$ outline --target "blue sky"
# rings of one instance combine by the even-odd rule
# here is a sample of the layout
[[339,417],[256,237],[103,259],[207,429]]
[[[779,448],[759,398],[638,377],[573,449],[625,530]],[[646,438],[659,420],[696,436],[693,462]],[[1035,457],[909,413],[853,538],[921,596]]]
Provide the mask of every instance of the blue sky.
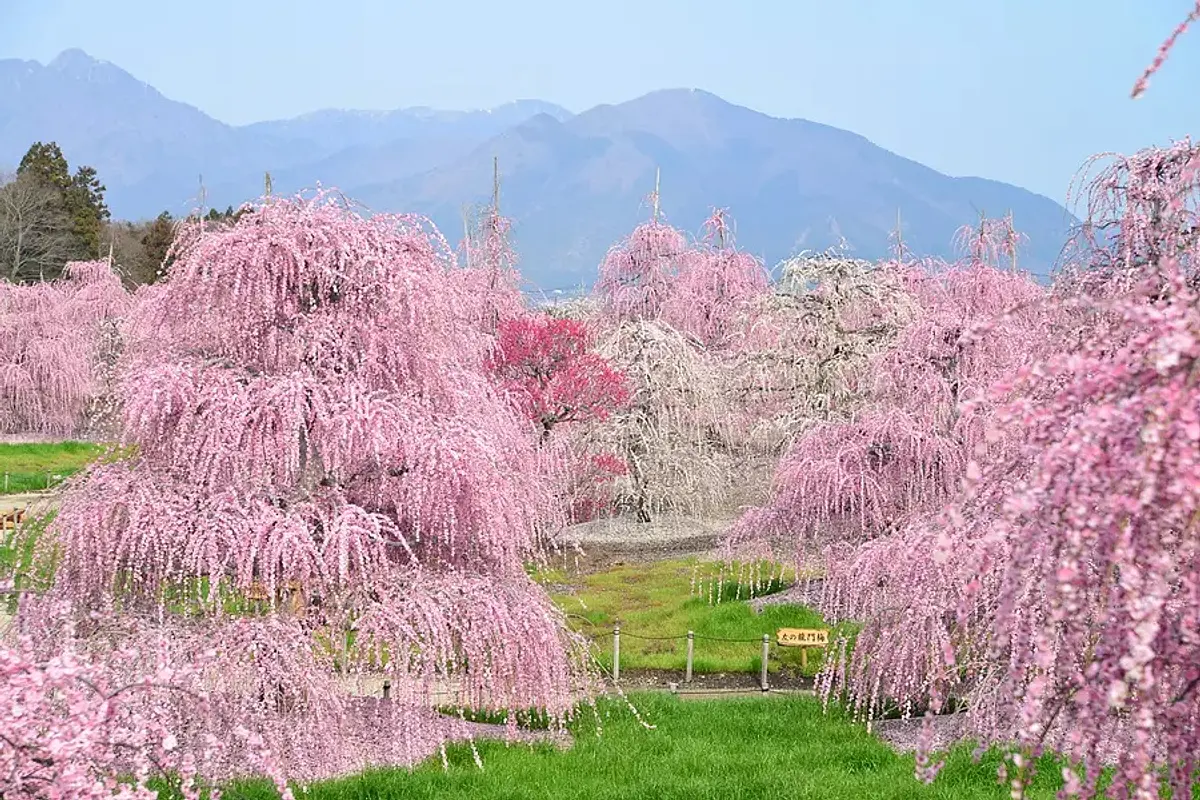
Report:
[[828,0],[824,2],[748,0],[741,5],[700,0],[610,0],[606,3],[529,0],[348,0],[341,2],[302,0],[217,0],[180,4],[129,0],[0,0],[0,56],[47,60],[70,46],[118,64],[166,94],[232,124],[294,115],[324,107],[385,108],[418,105],[452,108],[488,107],[519,98],[540,98],[580,111],[600,103],[619,102],[661,87],[697,87],[774,116],[801,117],[856,131],[887,148],[952,175],[974,175],[1005,180],[1064,201],[1070,178],[1089,154],[1130,150],[1200,132],[1200,30],[1186,35],[1145,98],[1131,102],[1127,92],[1162,40],[1192,6],[1192,0]]

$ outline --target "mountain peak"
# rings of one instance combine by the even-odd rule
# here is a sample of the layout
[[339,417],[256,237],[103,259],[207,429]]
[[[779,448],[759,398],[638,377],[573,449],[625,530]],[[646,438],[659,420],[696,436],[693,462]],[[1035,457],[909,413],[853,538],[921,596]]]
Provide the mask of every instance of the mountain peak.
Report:
[[91,83],[126,84],[140,86],[146,86],[143,82],[113,63],[95,58],[79,48],[71,48],[63,51],[46,65],[46,71],[66,76],[72,79],[85,81]]
[[63,51],[47,64],[47,68],[63,71],[87,70],[108,64],[94,58],[81,49],[77,48],[70,48]]

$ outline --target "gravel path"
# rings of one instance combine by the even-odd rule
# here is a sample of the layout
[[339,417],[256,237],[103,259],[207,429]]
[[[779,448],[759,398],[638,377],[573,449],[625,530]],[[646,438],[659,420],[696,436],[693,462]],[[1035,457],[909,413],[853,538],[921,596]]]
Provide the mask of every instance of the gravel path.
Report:
[[819,604],[824,583],[824,578],[816,577],[798,583],[780,592],[751,599],[747,602],[755,611],[761,612],[764,607],[775,605],[788,604],[804,605],[814,609]]
[[713,554],[721,536],[735,521],[734,517],[722,518],[670,517],[641,524],[631,517],[618,517],[592,521],[567,527],[557,538],[557,544],[561,545],[568,560],[577,560],[594,569],[625,561],[645,562],[693,555],[708,556]]

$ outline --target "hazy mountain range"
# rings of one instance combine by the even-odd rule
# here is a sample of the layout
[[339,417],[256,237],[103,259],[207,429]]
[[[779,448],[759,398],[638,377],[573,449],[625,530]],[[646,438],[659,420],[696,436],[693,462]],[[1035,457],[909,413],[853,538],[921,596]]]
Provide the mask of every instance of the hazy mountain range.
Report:
[[1011,211],[1029,241],[1023,264],[1044,274],[1056,259],[1073,218],[1055,201],[1018,187],[977,177],[952,178],[876,146],[857,134],[806,120],[772,118],[698,90],[670,89],[575,114],[551,103],[524,99],[489,110],[467,112],[412,108],[381,112],[322,110],[291,119],[231,127],[163,94],[116,66],[70,49],[47,64],[0,59],[0,166],[14,166],[33,141],[58,141],[72,165],[94,165],[107,188],[110,207],[118,218],[145,218],[167,209],[178,216],[196,208],[202,175],[207,206],[223,207],[259,196],[268,170],[276,193],[291,193],[318,183],[336,187],[373,210],[418,212],[430,216],[453,243],[461,237],[463,207],[490,197],[493,157],[498,157],[502,176],[501,211],[512,219],[523,272],[531,282],[548,289],[590,283],[604,251],[650,214],[644,198],[653,190],[655,168],[662,168],[661,206],[668,222],[695,233],[714,205],[727,208],[735,220],[738,244],[772,264],[801,249],[823,249],[845,238],[856,255],[870,259],[884,254],[899,210],[905,241],[919,253],[949,256],[956,227],[976,221],[981,210],[994,217]]

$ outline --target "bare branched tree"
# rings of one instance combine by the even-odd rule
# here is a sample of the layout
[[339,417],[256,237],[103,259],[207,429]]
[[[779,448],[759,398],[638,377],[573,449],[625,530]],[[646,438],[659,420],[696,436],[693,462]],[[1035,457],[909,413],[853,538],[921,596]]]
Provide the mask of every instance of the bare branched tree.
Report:
[[32,179],[10,175],[0,175],[0,277],[14,282],[55,279],[71,256],[71,228],[58,196],[51,187],[42,185]]

